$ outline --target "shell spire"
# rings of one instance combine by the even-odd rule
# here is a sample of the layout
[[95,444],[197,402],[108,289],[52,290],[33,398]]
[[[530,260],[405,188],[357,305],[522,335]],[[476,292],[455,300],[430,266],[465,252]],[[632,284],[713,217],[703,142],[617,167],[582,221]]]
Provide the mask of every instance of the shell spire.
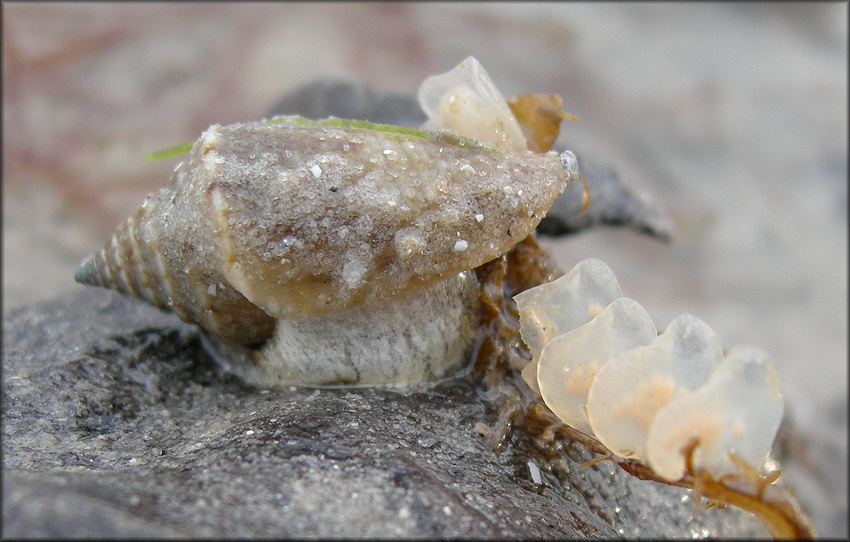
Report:
[[191,180],[198,168],[205,141],[204,136],[195,143],[190,159],[177,166],[170,185],[146,198],[140,210],[126,219],[116,230],[109,241],[97,252],[85,259],[74,275],[77,283],[108,288],[145,301],[161,309],[174,312],[185,321],[198,324],[220,338],[235,344],[256,345],[265,341],[273,332],[275,319],[250,302],[230,285],[217,269],[214,260],[212,234],[207,224],[199,222],[191,190],[195,184]]

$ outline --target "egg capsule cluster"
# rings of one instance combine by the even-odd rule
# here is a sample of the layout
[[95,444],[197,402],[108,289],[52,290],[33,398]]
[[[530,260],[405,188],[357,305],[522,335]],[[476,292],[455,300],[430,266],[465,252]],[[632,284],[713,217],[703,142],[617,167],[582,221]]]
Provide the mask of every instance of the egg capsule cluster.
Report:
[[658,334],[650,316],[639,303],[623,296],[613,272],[600,260],[586,259],[558,280],[522,292],[514,297],[520,316],[520,332],[533,357],[521,374],[531,388],[539,392],[545,404],[567,425],[595,437],[617,456],[644,461],[661,477],[674,482],[687,474],[687,460],[694,471],[704,470],[716,477],[737,471],[736,458],[758,469],[765,463],[783,414],[783,400],[768,355],[755,347],[735,346],[724,355],[719,337],[705,322],[691,314],[683,314],[674,319],[663,333]]

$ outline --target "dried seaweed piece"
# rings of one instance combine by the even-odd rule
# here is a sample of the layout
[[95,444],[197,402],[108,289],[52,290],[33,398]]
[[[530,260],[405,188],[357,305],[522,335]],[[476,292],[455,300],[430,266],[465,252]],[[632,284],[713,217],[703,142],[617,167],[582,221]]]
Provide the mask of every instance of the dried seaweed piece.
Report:
[[522,94],[506,101],[516,118],[528,143],[529,150],[540,153],[549,151],[558,137],[560,130],[560,125],[563,120],[580,121],[578,117],[562,111],[562,98],[555,94]]

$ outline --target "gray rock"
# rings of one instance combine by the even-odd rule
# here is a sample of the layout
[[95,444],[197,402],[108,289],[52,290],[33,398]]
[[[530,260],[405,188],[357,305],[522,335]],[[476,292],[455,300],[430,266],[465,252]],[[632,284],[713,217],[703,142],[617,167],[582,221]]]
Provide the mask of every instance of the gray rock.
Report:
[[267,113],[267,117],[282,115],[300,115],[313,120],[323,119],[331,116],[404,126],[417,127],[427,120],[425,113],[420,109],[416,97],[398,94],[379,92],[362,82],[348,82],[330,79],[313,82],[298,88],[283,96]]
[[[580,171],[586,180],[591,196],[591,202],[585,213],[581,215],[583,186],[579,184],[572,185],[559,197],[536,230],[544,235],[557,236],[578,232],[599,225],[625,227],[667,242],[671,236],[670,222],[652,201],[636,194],[619,176],[613,168],[602,165],[590,156],[578,156]],[[414,127],[421,125],[427,119],[414,96],[377,92],[366,84],[333,80],[321,80],[301,87],[286,95],[268,111],[267,117],[297,114],[316,120],[332,116]],[[558,152],[563,152],[566,147],[557,147]]]
[[475,429],[476,422],[493,423],[494,404],[470,376],[457,376],[426,388],[407,389],[294,387],[279,391],[254,390],[222,371],[203,349],[197,329],[140,302],[106,290],[92,289],[8,313],[3,322],[3,537],[255,537],[422,537],[519,538],[718,535],[745,536],[766,534],[755,519],[735,509],[701,511],[695,518],[688,491],[635,479],[608,462],[578,468],[593,456],[577,442],[546,443],[520,428],[512,431],[501,454],[494,453]]
[[[616,170],[600,163],[591,157],[577,154],[580,172],[584,177],[590,193],[590,203],[585,213],[581,215],[583,187],[581,184],[574,184],[567,188],[556,200],[544,219],[538,226],[537,231],[543,235],[557,236],[574,233],[600,225],[623,227],[649,235],[663,241],[669,241],[671,237],[671,226],[669,220],[651,200],[635,193],[630,186],[622,181]],[[555,146],[561,152],[567,148]]]

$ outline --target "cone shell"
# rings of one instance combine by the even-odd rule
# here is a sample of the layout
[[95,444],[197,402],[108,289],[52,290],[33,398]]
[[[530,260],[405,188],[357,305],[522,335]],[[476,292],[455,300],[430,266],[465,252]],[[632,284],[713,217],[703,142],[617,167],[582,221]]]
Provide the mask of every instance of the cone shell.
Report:
[[313,122],[299,117],[284,117],[270,121],[210,127],[194,144],[187,159],[178,166],[169,185],[146,199],[141,209],[120,226],[108,243],[82,265],[75,276],[78,282],[112,288],[173,311],[232,344],[258,345],[272,333],[275,319],[328,314],[356,304],[374,305],[409,290],[475,267],[502,255],[534,229],[559,194],[578,177],[573,154],[508,153],[461,138],[452,132],[431,132],[334,120]]

